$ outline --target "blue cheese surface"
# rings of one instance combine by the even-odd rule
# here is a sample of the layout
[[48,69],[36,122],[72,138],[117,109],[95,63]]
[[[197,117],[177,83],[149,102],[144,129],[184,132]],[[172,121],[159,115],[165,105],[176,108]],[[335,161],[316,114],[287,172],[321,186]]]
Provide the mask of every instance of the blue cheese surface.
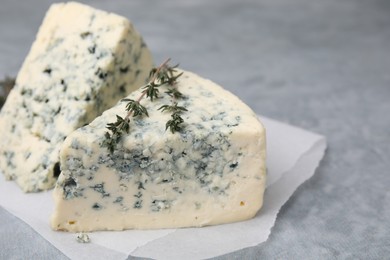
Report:
[[[101,147],[106,130],[106,123],[116,122],[116,115],[124,117],[126,102],[121,102],[98,117],[90,124],[77,130],[66,138],[60,154],[62,171],[54,190],[55,210],[52,216],[52,229],[74,232],[104,230],[142,229],[195,227],[233,222],[252,218],[262,206],[266,178],[265,169],[265,131],[254,112],[235,96],[210,81],[185,71],[178,81],[177,87],[185,97],[178,103],[189,110],[182,115],[185,122],[182,131],[172,134],[169,130],[165,131],[165,124],[170,118],[170,113],[157,110],[163,104],[170,104],[170,97],[164,94],[164,86],[160,87],[160,98],[152,102],[148,99],[143,99],[141,103],[148,109],[149,117],[135,118],[131,121],[129,134],[123,137],[113,154],[109,153],[106,147]],[[127,97],[135,100],[140,94],[139,90]]]
[[106,109],[114,105],[117,101],[145,83],[152,65],[151,55],[141,37],[128,20],[117,15],[100,11],[78,3],[71,2],[52,5],[46,15],[28,55],[25,60],[17,77],[15,86],[0,113],[0,171],[4,173],[7,179],[15,180],[24,191],[30,192],[53,188],[60,171],[59,156],[60,145],[69,133],[91,121]]

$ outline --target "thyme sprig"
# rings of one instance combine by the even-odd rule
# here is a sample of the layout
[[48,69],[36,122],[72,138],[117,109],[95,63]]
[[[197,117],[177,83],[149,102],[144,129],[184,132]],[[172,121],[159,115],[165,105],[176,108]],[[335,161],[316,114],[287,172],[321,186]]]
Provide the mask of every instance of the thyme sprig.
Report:
[[141,87],[142,91],[141,94],[137,100],[126,98],[121,101],[127,102],[126,107],[127,114],[124,118],[120,116],[116,115],[117,121],[113,123],[108,123],[106,127],[110,132],[105,132],[105,138],[101,145],[103,147],[107,147],[112,154],[124,133],[128,134],[130,130],[130,118],[135,117],[150,116],[146,108],[139,103],[144,97],[149,98],[151,102],[160,97],[159,96],[159,87],[163,85],[168,85],[171,87],[165,93],[172,97],[172,105],[164,105],[158,109],[163,112],[166,111],[172,112],[171,119],[166,124],[166,131],[169,127],[172,133],[182,130],[181,124],[185,121],[181,117],[181,113],[187,111],[187,109],[177,104],[176,100],[183,97],[182,93],[179,92],[176,87],[177,80],[183,73],[175,75],[178,65],[172,66],[168,65],[170,58],[157,67],[151,70],[149,76],[149,80],[147,84]]

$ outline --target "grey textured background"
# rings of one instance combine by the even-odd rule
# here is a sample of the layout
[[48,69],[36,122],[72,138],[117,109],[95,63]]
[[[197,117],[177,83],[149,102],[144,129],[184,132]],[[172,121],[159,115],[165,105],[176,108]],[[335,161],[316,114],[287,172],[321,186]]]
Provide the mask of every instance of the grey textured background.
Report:
[[[329,148],[315,176],[301,186],[281,210],[268,242],[223,256],[219,259],[390,259],[390,91],[390,1],[382,0],[276,0],[154,1],[100,1],[82,1],[95,7],[118,13],[131,19],[142,34],[158,62],[170,57],[179,62],[183,68],[194,71],[222,85],[236,94],[253,108],[257,113],[320,133],[327,136]],[[24,1],[0,0],[0,76],[15,75],[28,51],[41,20],[51,1],[47,0]],[[62,254],[25,224],[0,207],[0,259],[67,259]]]

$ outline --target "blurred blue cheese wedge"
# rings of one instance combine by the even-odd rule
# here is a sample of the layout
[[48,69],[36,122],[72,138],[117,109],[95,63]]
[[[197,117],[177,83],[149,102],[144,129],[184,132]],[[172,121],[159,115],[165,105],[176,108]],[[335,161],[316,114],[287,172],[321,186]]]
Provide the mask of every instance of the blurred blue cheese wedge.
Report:
[[8,179],[16,181],[23,191],[32,192],[53,188],[59,173],[59,147],[68,134],[91,121],[106,109],[114,105],[118,100],[145,83],[152,65],[151,55],[140,35],[126,18],[113,14],[97,10],[75,2],[53,4],[48,11],[39,30],[35,40],[17,76],[16,83],[0,113],[0,169]]
[[[170,113],[157,110],[163,104],[170,104],[170,97],[164,94],[165,86],[160,86],[160,98],[152,102],[148,99],[144,99],[140,102],[148,109],[149,117],[131,118],[130,133],[123,136],[112,155],[106,147],[101,147],[106,130],[106,123],[116,122],[116,115],[126,117],[125,102],[120,102],[114,107],[106,111],[90,124],[77,130],[67,137],[61,149],[60,157],[62,170],[54,191],[55,208],[51,223],[53,229],[74,232],[82,232],[102,230],[147,229],[189,227],[196,227],[240,221],[254,217],[262,205],[266,179],[265,168],[265,130],[253,111],[235,96],[212,82],[186,71],[178,80],[177,88],[185,97],[179,100],[179,105],[186,107],[189,111],[182,114],[184,122],[182,131],[172,134],[169,130],[165,130],[165,124],[170,118]],[[140,95],[140,89],[127,97],[136,100]]]

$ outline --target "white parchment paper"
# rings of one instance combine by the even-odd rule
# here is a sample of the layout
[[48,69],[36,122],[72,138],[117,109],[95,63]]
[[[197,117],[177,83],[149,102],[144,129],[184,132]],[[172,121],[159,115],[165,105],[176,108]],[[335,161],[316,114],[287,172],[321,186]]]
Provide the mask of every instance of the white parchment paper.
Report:
[[126,259],[128,255],[161,259],[197,259],[208,258],[224,254],[247,247],[254,246],[266,241],[270,233],[280,209],[300,184],[312,176],[324,154],[326,147],[326,142],[323,136],[263,117],[260,117],[267,130],[267,159],[268,177],[264,205],[254,219],[242,222],[201,228],[172,229],[145,231],[132,230],[116,232],[97,232],[89,233],[92,243],[85,244],[77,243],[75,233],[56,232],[51,230],[49,224],[49,217],[54,207],[51,192],[47,192],[28,194],[23,193],[14,182],[5,181],[4,176],[0,176],[0,205],[25,222],[66,255],[72,259]]

